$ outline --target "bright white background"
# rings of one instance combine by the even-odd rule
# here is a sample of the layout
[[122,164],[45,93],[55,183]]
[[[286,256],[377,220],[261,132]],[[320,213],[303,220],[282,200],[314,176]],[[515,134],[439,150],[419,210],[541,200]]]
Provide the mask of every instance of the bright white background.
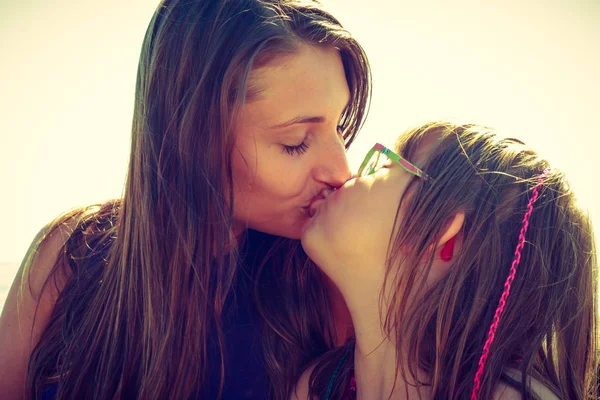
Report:
[[[526,141],[568,172],[583,204],[590,209],[600,230],[597,168],[600,98],[600,3],[595,0],[551,1],[492,1],[322,0],[364,46],[372,64],[374,84],[373,99],[368,121],[349,157],[355,166],[363,153],[376,139],[389,143],[406,127],[431,119],[448,118],[490,125]],[[126,171],[136,69],[141,41],[156,3],[152,0],[0,0],[0,300],[32,238],[43,225],[65,209],[120,196]]]

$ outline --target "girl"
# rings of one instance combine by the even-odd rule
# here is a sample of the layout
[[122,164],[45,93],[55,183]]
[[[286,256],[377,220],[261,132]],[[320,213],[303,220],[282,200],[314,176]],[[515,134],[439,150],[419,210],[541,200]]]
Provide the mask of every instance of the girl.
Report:
[[318,270],[307,264],[298,240],[311,203],[325,189],[342,185],[350,176],[344,149],[352,143],[363,121],[370,90],[370,72],[363,50],[337,20],[314,1],[276,0],[165,0],[160,3],[150,23],[142,47],[138,71],[130,163],[123,198],[100,206],[75,210],[57,219],[35,239],[9,294],[0,321],[0,397],[10,399],[27,397],[61,399],[244,399],[287,398],[295,379],[307,362],[345,338],[344,302],[328,289]]
[[422,398],[427,399],[591,399],[596,382],[597,350],[596,344],[597,264],[590,221],[580,208],[563,174],[517,140],[503,138],[491,129],[474,125],[457,125],[443,122],[426,124],[401,135],[393,151],[377,144],[368,154],[357,176],[340,189],[327,191],[326,196],[311,207],[312,218],[303,231],[302,244],[308,254],[338,287],[347,303],[355,329],[355,340],[325,355],[303,374],[292,398],[346,399]]

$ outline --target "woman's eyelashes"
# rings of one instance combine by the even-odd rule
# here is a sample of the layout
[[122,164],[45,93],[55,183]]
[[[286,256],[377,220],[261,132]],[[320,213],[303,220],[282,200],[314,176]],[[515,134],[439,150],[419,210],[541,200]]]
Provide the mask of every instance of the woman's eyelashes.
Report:
[[[304,154],[308,150],[309,146],[307,142],[308,134],[307,134],[301,143],[297,145],[287,145],[283,144],[283,150],[287,153],[292,156],[296,156]],[[344,142],[345,128],[341,125],[336,126],[336,132],[341,141]]]
[[305,140],[300,143],[301,144],[295,145],[283,145],[284,151],[288,153],[289,155],[294,156],[300,155],[305,153],[309,147]]

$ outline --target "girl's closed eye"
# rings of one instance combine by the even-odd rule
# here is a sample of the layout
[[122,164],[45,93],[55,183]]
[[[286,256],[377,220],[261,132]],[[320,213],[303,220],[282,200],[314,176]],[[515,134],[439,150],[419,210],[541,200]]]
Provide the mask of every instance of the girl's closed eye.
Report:
[[395,163],[392,161],[388,159],[380,163],[374,167],[374,170],[373,175],[379,174],[383,172],[389,172],[388,170],[392,168],[393,167]]

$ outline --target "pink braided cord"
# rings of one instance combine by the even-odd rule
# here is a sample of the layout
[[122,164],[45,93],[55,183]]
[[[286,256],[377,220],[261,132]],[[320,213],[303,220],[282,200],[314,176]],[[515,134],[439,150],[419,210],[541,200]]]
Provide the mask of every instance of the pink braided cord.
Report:
[[515,277],[517,268],[521,259],[521,252],[524,246],[526,238],[525,237],[529,224],[529,220],[533,211],[533,205],[539,195],[539,190],[542,185],[545,178],[550,171],[550,168],[546,168],[539,177],[537,185],[534,187],[531,199],[529,201],[526,212],[523,219],[523,224],[519,236],[519,240],[515,252],[514,257],[509,274],[504,284],[504,290],[502,294],[491,325],[488,332],[487,339],[484,345],[482,354],[478,364],[478,368],[474,380],[474,387],[471,396],[471,400],[476,400],[481,387],[481,382],[484,371],[486,361],[488,357],[490,348],[494,340],[495,334],[506,304],[507,299],[510,293],[511,285]]

